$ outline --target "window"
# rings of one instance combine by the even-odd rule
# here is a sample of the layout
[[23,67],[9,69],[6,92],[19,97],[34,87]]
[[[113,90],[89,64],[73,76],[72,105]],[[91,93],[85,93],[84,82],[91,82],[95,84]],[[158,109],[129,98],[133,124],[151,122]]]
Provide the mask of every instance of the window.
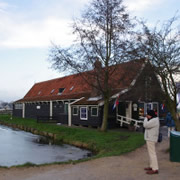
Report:
[[23,109],[23,108],[22,104],[15,104],[15,109]]
[[78,115],[78,108],[77,107],[73,107],[73,115]]
[[92,107],[91,110],[91,116],[98,116],[98,107]]
[[152,110],[152,103],[147,103],[146,106],[146,113],[150,110]]
[[59,92],[58,95],[61,95],[65,89],[66,88],[59,88]]
[[81,107],[80,110],[80,119],[83,120],[87,120],[87,115],[88,117],[87,112],[87,107]]

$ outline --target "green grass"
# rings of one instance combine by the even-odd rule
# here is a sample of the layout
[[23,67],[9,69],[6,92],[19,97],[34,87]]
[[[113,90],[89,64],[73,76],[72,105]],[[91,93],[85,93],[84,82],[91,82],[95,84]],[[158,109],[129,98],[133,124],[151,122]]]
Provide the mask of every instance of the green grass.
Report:
[[145,143],[143,138],[143,134],[142,133],[121,131],[109,130],[106,132],[102,132],[96,129],[87,128],[75,127],[70,127],[52,124],[38,123],[33,119],[25,119],[13,117],[11,120],[9,115],[0,115],[0,120],[1,122],[5,122],[12,125],[14,124],[18,125],[22,125],[26,127],[30,127],[35,129],[39,132],[45,132],[52,133],[56,134],[56,143],[66,143],[79,146],[85,147],[90,150],[91,150],[96,153],[95,154],[92,158],[96,158],[110,156],[116,156],[132,151],[141,146]]

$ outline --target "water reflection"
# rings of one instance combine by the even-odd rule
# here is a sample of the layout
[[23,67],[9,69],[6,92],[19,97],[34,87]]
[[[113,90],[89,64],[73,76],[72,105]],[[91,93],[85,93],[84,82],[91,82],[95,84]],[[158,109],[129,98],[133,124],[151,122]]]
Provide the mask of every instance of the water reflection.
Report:
[[10,166],[23,164],[29,162],[36,164],[40,164],[54,162],[61,162],[71,160],[76,160],[80,159],[85,158],[91,153],[89,151],[85,150],[72,146],[64,144],[60,146],[54,145],[50,145],[42,143],[37,143],[40,139],[42,140],[40,136],[30,133],[14,129],[9,128],[5,126],[0,126],[0,166]]

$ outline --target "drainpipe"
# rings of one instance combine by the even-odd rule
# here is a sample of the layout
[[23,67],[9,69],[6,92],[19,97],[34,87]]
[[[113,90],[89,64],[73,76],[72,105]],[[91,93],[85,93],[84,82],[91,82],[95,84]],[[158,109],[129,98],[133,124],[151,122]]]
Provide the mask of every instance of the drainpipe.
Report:
[[83,99],[85,97],[81,97],[83,98],[78,99],[73,102],[68,104],[68,126],[71,126],[72,124],[72,116],[71,109],[71,105]]
[[25,118],[25,103],[23,103],[22,106],[22,118]]
[[53,113],[53,104],[51,100],[50,102],[50,117],[52,117]]

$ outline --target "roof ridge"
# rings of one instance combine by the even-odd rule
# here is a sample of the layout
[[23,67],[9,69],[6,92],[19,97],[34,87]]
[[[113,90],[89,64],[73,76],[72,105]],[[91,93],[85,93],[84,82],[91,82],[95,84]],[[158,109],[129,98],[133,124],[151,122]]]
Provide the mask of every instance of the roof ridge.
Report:
[[[73,74],[67,75],[60,77],[55,78],[43,81],[41,81],[34,84],[39,84],[48,82],[61,79],[73,76],[79,76],[81,74],[87,73],[93,71],[93,68],[92,70],[81,72],[77,73],[79,72]],[[117,65],[119,66],[124,64],[133,63],[131,62],[145,61],[146,59],[147,58],[142,58],[140,59],[131,60],[123,62],[122,62],[118,64],[115,64],[108,67],[118,66]]]
[[43,81],[41,81],[34,84],[39,84],[47,82],[56,80],[61,79],[72,76],[79,75],[81,73],[76,73],[78,74],[73,74],[64,76],[51,79]]

